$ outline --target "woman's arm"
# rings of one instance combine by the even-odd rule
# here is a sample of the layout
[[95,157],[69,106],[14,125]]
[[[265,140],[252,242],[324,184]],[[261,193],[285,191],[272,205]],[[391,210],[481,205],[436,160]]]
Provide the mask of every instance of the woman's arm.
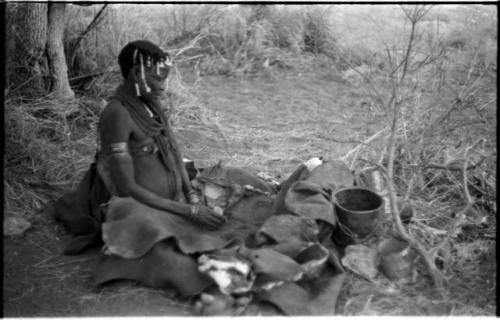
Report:
[[101,118],[100,129],[101,139],[104,148],[108,148],[109,156],[109,164],[111,180],[116,189],[117,196],[124,197],[131,197],[144,204],[156,209],[168,211],[184,217],[189,218],[209,228],[215,228],[224,222],[225,218],[218,215],[209,208],[202,206],[195,206],[171,200],[160,196],[136,183],[135,178],[135,170],[132,157],[128,150],[128,141],[133,131],[134,125],[127,111],[119,105],[110,105],[103,113]]
[[209,208],[201,205],[191,205],[171,200],[160,196],[135,183],[134,174],[134,168],[132,158],[129,153],[113,153],[111,156],[111,178],[120,197],[131,197],[144,204],[156,209],[168,211],[187,218],[209,229],[216,229],[227,220],[223,216],[219,215]]
[[111,179],[116,189],[117,196],[122,197],[132,197],[138,201],[156,209],[170,211],[183,216],[189,215],[191,211],[191,206],[185,203],[175,201],[162,197],[151,191],[137,184],[135,180],[135,171],[132,157],[128,151],[128,149],[120,146],[123,143],[111,144],[111,147],[122,151],[110,153],[109,164]]

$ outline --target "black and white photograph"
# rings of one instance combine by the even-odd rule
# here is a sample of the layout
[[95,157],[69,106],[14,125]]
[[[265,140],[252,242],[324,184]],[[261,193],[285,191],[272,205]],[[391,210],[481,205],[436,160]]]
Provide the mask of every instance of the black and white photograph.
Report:
[[148,2],[8,1],[0,5],[4,16],[4,129],[3,318],[152,317],[468,316],[497,317],[497,92],[498,8],[494,2],[184,2]]

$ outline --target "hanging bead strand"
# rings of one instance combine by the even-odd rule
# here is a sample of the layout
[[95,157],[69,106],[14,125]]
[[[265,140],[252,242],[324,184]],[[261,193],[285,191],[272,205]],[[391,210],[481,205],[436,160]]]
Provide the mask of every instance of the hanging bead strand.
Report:
[[149,86],[147,85],[145,77],[144,63],[142,54],[139,54],[140,63],[141,71],[141,76],[142,80],[144,83],[146,92],[148,93],[152,91],[151,90]]

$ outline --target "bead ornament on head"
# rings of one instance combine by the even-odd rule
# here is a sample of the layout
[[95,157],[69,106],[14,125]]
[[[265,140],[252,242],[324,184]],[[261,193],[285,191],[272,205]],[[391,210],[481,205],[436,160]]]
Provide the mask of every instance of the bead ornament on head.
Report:
[[[144,86],[145,93],[149,93],[152,91],[146,80],[146,68],[158,77],[167,78],[173,64],[169,55],[161,49],[157,47],[153,49],[142,41],[138,41],[130,44],[132,51],[129,51],[129,59],[126,53],[123,54],[122,61],[122,73],[125,68],[124,76],[126,76],[129,69],[134,65],[138,65],[140,69],[139,79],[137,79],[134,85],[136,96],[141,96],[141,86]],[[143,85],[140,84],[141,81]]]
[[[143,56],[142,54],[139,54],[140,66],[141,75],[141,79],[143,82],[145,86],[145,89],[147,93],[151,92],[151,88],[147,85],[145,77],[144,63]],[[150,57],[146,58],[149,59],[149,58]]]

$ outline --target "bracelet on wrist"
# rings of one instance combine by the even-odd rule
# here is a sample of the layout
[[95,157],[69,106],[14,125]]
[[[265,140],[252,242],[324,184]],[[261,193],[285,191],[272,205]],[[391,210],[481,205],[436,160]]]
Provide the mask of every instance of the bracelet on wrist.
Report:
[[187,196],[189,203],[194,204],[199,203],[201,201],[200,199],[194,190],[191,190],[191,191],[187,193]]
[[198,216],[199,210],[199,206],[195,205],[192,205],[190,208],[190,215],[194,217]]

